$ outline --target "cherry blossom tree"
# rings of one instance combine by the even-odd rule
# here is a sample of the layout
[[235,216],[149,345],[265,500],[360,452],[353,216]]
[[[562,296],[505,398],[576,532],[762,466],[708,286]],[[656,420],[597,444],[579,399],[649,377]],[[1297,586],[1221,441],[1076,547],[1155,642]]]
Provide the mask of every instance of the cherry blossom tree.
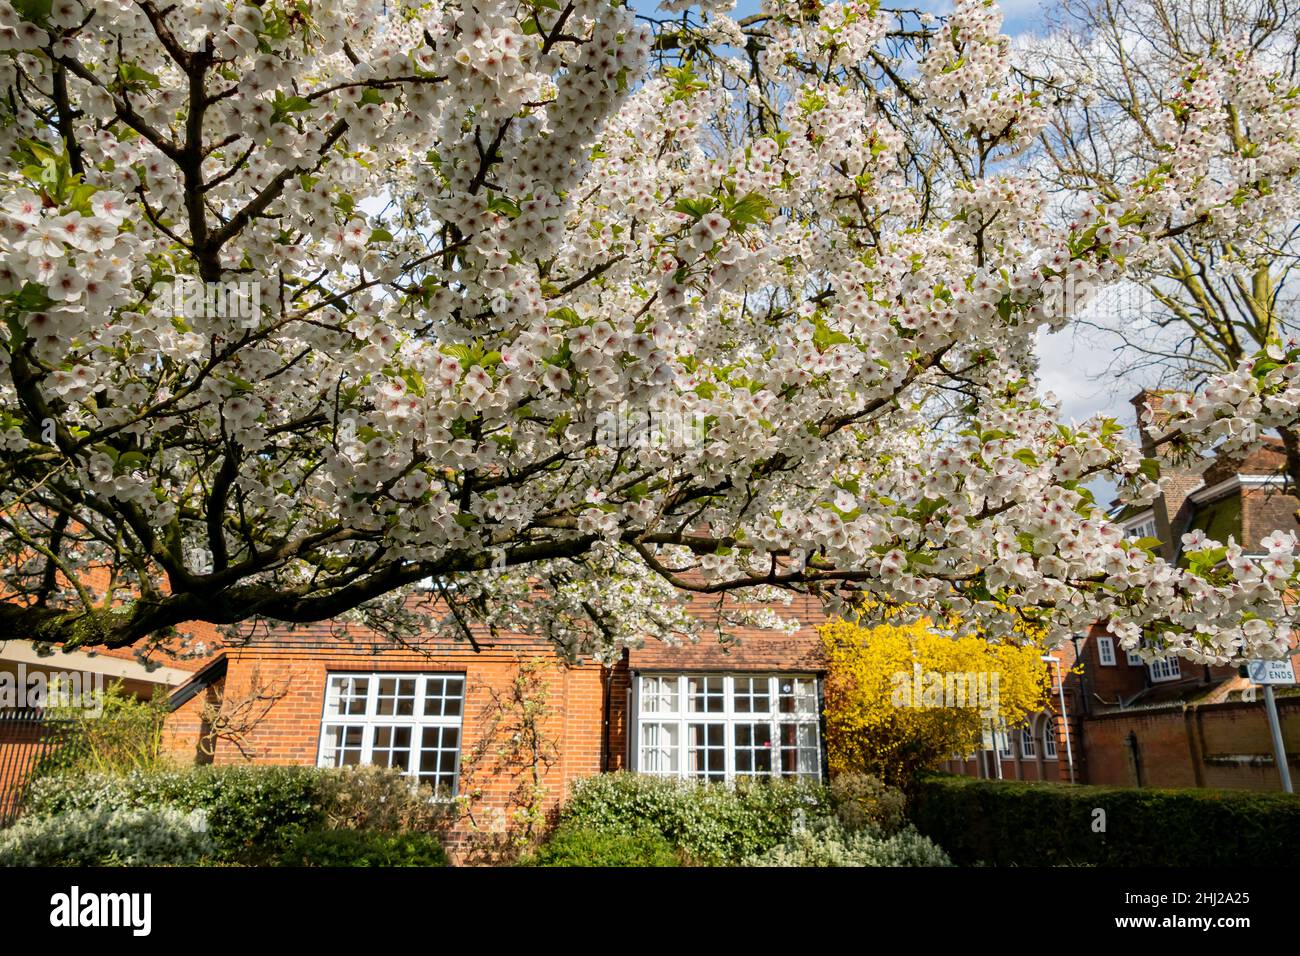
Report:
[[[721,619],[773,617],[744,609],[790,592],[954,612],[993,637],[1030,618],[1058,636],[1105,618],[1127,649],[1146,635],[1166,651],[1205,661],[1281,653],[1289,636],[1294,537],[1278,536],[1264,562],[1206,546],[1186,567],[1172,566],[1109,522],[1084,485],[1107,475],[1139,502],[1157,493],[1154,470],[1111,419],[1064,425],[1033,379],[1032,339],[1042,327],[1062,328],[1075,285],[1113,282],[1179,236],[1231,233],[1289,203],[1300,152],[1291,86],[1247,48],[1215,51],[1184,67],[1188,93],[1157,118],[1163,149],[1146,175],[1078,198],[1067,230],[1050,220],[1047,184],[1024,155],[1048,122],[1047,89],[1015,69],[996,5],[965,0],[945,19],[868,3],[768,2],[742,22],[711,0],[656,22],[608,0],[456,3],[430,0],[0,0],[0,134],[3,138],[0,531],[5,635],[75,645],[125,645],[185,625],[362,618],[396,633],[428,625],[403,595],[425,581],[441,625],[468,633],[470,621],[546,633],[562,651],[607,656],[644,637],[688,638],[698,626],[685,601],[709,602]],[[1208,150],[1228,100],[1243,116],[1242,162],[1221,171]]]
[[[1300,443],[1294,405],[1261,416],[1263,400],[1273,389],[1259,374],[1279,368],[1298,330],[1300,235],[1292,189],[1269,180],[1270,204],[1252,204],[1253,222],[1223,223],[1227,210],[1210,214],[1220,221],[1216,229],[1189,231],[1162,244],[1159,254],[1127,274],[1126,290],[1146,294],[1109,295],[1100,302],[1096,324],[1117,341],[1117,363],[1147,380],[1185,392],[1209,387],[1199,400],[1175,399],[1183,428],[1170,430],[1155,422],[1163,437],[1192,449],[1210,450],[1223,437],[1239,445],[1253,444],[1270,427],[1283,439],[1291,481],[1300,486]],[[1028,71],[1047,63],[1058,94],[1042,141],[1055,189],[1114,196],[1127,180],[1160,172],[1167,138],[1161,124],[1174,119],[1186,99],[1220,80],[1208,74],[1187,83],[1174,82],[1209,57],[1223,59],[1235,49],[1270,68],[1269,77],[1283,88],[1297,83],[1297,39],[1292,22],[1297,12],[1284,0],[1064,0],[1056,7],[1058,28],[1022,49],[1020,59]],[[1218,96],[1219,120],[1206,126],[1201,140],[1210,176],[1206,193],[1232,187],[1241,177],[1233,167],[1271,159],[1258,153],[1248,122],[1265,120],[1230,96]],[[1245,399],[1245,416],[1235,413]]]

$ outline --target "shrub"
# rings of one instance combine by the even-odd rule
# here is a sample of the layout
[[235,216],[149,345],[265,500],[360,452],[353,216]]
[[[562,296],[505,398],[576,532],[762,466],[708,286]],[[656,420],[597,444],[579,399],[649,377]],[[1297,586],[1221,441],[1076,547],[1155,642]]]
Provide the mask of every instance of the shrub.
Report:
[[802,830],[783,843],[747,859],[744,865],[759,867],[891,867],[950,866],[951,862],[942,849],[910,827],[888,836],[881,835],[873,830],[853,830],[836,821],[827,821],[822,825]]
[[206,767],[137,771],[121,774],[68,772],[41,777],[32,784],[26,803],[27,817],[46,817],[80,811],[119,811],[173,807],[186,812],[201,808],[207,812],[209,832],[219,858],[258,860],[270,857],[299,830],[320,826],[324,821],[318,784],[322,771],[308,767]]
[[426,832],[387,832],[375,830],[334,829],[330,830],[309,830],[297,833],[280,857],[280,865],[290,866],[337,867],[440,867],[448,865],[442,845],[436,837]]
[[[824,683],[826,756],[831,772],[871,773],[894,785],[909,789],[918,773],[936,767],[953,753],[972,753],[978,746],[988,707],[996,708],[998,717],[1014,728],[1043,706],[1049,687],[1049,674],[1042,664],[1037,628],[1017,624],[1016,629],[1026,641],[993,642],[963,627],[957,618],[936,623],[927,617],[911,622],[885,611],[886,621],[876,624],[834,619],[818,628],[826,654],[828,672]],[[941,706],[946,686],[966,698],[961,706]],[[998,682],[991,694],[987,684],[970,684],[971,675],[995,675]],[[927,702],[937,688],[939,699]],[[957,631],[960,636],[948,636],[947,630]]]
[[194,864],[213,851],[203,812],[195,811],[187,814],[175,809],[100,810],[77,810],[55,816],[24,818],[0,835],[0,865],[23,866],[173,865]]
[[828,790],[823,784],[797,780],[751,781],[743,778],[732,785],[700,783],[621,772],[596,776],[578,783],[560,815],[562,825],[627,835],[650,829],[681,850],[694,862],[717,864],[735,862],[765,850],[787,839],[800,821],[832,815],[834,809]]
[[[1196,866],[1293,865],[1296,845],[1300,845],[1300,796],[1243,791],[1134,789],[1046,783],[1006,782],[937,775],[922,779],[912,799],[910,815],[918,830],[941,844],[959,865],[982,863],[994,865]],[[1105,811],[1105,832],[1094,832],[1095,810]]]
[[902,791],[888,786],[878,778],[867,774],[841,774],[830,782],[830,795],[837,819],[849,830],[871,829],[885,835],[897,832],[905,825],[906,797]]
[[447,801],[437,801],[431,788],[426,784],[417,787],[397,769],[373,766],[354,766],[322,773],[319,778],[320,795],[325,823],[329,828],[364,829],[391,832],[406,830],[429,831],[438,829],[450,822],[454,805]]
[[651,830],[642,830],[632,833],[621,833],[563,825],[526,861],[525,865],[548,867],[670,867],[680,865],[678,855],[663,836]]
[[120,772],[161,768],[168,764],[162,749],[162,731],[168,711],[167,694],[157,689],[151,700],[142,700],[124,690],[121,680],[96,693],[102,705],[102,713],[91,717],[82,707],[54,706],[48,710],[47,717],[55,719],[50,726],[59,728],[54,746],[36,765],[33,776],[63,772]]

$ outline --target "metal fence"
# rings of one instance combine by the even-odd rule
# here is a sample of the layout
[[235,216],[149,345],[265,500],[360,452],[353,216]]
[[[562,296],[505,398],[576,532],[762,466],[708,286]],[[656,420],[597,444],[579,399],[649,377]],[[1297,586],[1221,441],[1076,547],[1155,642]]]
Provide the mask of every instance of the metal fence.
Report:
[[48,718],[38,708],[0,710],[0,827],[8,826],[18,816],[32,771],[59,745],[68,741],[74,721],[58,718]]

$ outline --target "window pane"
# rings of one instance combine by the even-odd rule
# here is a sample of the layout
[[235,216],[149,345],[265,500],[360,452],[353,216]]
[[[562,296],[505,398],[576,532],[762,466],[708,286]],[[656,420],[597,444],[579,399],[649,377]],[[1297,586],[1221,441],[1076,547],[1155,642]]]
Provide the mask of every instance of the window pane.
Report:
[[[457,765],[465,687],[464,675],[393,673],[360,675],[332,674],[327,676],[325,710],[326,719],[322,721],[318,765],[331,766],[367,764],[398,768],[402,773],[428,783],[444,794],[456,793]],[[347,715],[347,721],[330,719],[339,715]]]
[[369,685],[369,677],[335,676],[330,679],[327,694],[327,714],[344,716],[365,715]]
[[408,773],[410,769],[412,727],[408,726],[377,726],[374,730],[374,741],[372,749],[372,763],[379,766],[399,767]]
[[725,711],[724,677],[690,677],[687,681],[687,690],[690,713],[721,713]]
[[382,677],[378,681],[376,713],[381,716],[414,716],[415,693],[416,681],[414,677],[408,678]]
[[784,714],[815,715],[817,711],[816,681],[800,678],[780,677],[778,681],[779,687],[779,711]]
[[770,694],[770,679],[766,677],[757,678],[737,677],[734,681],[734,711],[738,714],[767,714],[771,711]]
[[1036,757],[1036,743],[1035,738],[1031,730],[1027,726],[1021,730],[1021,736],[1022,756],[1029,757]]
[[423,712],[425,716],[460,716],[461,706],[463,694],[463,677],[429,677],[426,683]]
[[641,708],[644,713],[674,714],[679,712],[678,677],[643,677],[641,685]]
[[726,776],[726,725],[721,723],[693,723],[688,726],[688,760],[687,771],[689,775],[710,780],[724,780]]
[[347,725],[334,725],[326,727],[322,734],[322,762],[327,766],[343,766],[356,765],[362,762],[364,732],[363,726]]
[[[748,674],[730,675],[641,675],[639,686],[639,713],[646,715],[635,730],[639,770],[647,773],[719,781],[741,776],[801,775],[819,777],[821,764],[817,682],[815,678]],[[671,718],[677,715],[696,715],[679,722]]]
[[738,775],[770,774],[772,770],[773,747],[771,723],[744,723],[735,725],[735,770]]
[[782,775],[817,775],[819,771],[818,757],[817,726],[811,723],[782,723],[780,727],[781,757],[780,767]]
[[421,782],[428,783],[439,795],[450,795],[456,792],[456,761],[459,742],[459,729],[452,727],[430,727],[424,729],[421,749],[418,775]]
[[676,775],[679,770],[679,754],[680,750],[679,729],[680,725],[673,723],[642,723],[640,766],[643,772],[654,774]]

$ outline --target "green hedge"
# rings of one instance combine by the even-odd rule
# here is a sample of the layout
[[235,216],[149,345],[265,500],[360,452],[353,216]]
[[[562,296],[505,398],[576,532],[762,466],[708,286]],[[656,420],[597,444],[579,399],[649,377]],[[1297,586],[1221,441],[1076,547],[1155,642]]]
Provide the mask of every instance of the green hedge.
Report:
[[319,867],[443,867],[448,863],[440,842],[428,832],[389,832],[339,829],[305,831],[296,836],[279,858],[280,866]]
[[[318,831],[419,832],[437,829],[447,816],[447,805],[435,803],[427,787],[417,790],[397,771],[378,768],[321,769],[303,766],[205,766],[110,773],[59,772],[35,780],[25,802],[24,819],[53,818],[75,813],[121,812],[170,808],[186,812],[204,810],[210,839],[218,861],[258,864],[274,863],[305,833]],[[339,848],[350,839],[345,836],[336,839]],[[407,852],[395,843],[393,852]]]
[[[1022,783],[939,775],[922,778],[911,798],[910,815],[917,829],[943,847],[957,865],[1232,866],[1293,865],[1300,840],[1300,797],[1278,793],[1193,789],[1176,790],[1103,787],[1048,783]],[[1098,809],[1104,811],[1105,832],[1095,832]]]
[[646,830],[630,833],[617,833],[562,825],[530,858],[523,861],[524,865],[544,867],[672,867],[680,865],[680,861],[672,846],[657,832]]
[[24,817],[49,817],[77,811],[120,811],[174,807],[187,812],[200,809],[206,811],[208,831],[219,859],[266,863],[300,830],[321,827],[325,818],[319,791],[321,771],[311,767],[205,767],[141,771],[125,773],[57,774],[40,777],[33,785],[25,803]]

